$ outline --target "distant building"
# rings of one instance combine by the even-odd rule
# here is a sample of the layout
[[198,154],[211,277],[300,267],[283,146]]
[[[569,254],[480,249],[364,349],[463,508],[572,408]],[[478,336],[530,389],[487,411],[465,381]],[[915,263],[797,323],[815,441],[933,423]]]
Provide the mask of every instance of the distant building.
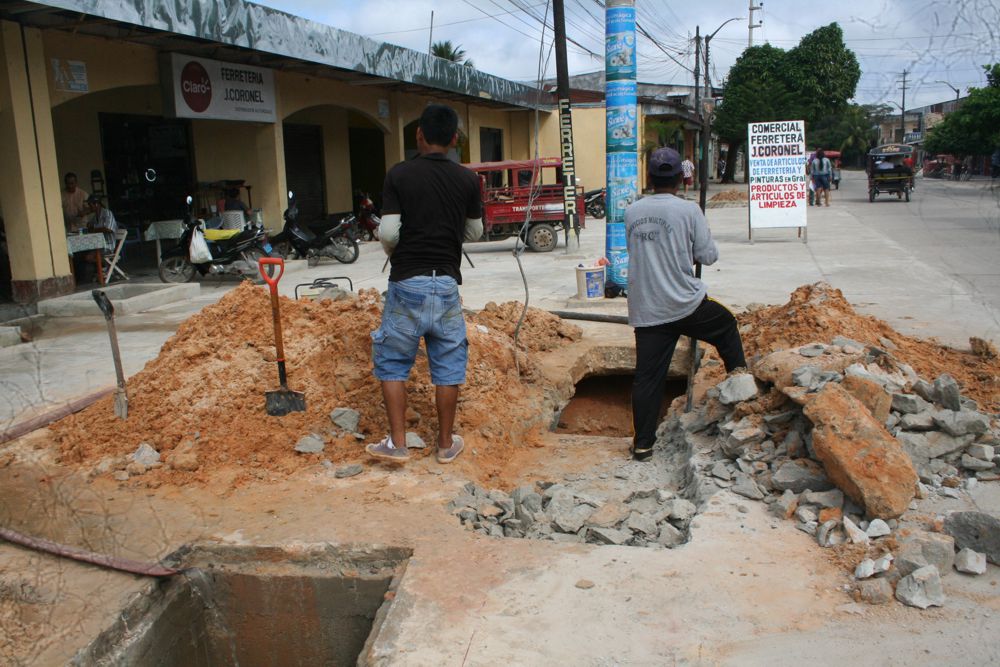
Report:
[[906,110],[904,127],[905,131],[900,125],[900,113],[886,117],[879,127],[879,144],[896,143],[906,143],[912,145],[922,145],[927,130],[940,122],[946,116],[960,107],[967,98],[956,99]]

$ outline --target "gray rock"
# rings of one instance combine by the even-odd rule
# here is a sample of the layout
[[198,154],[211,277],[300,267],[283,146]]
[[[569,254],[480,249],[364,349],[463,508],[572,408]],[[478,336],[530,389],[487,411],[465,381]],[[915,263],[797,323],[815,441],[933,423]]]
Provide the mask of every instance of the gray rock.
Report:
[[859,580],[866,579],[874,575],[875,571],[875,565],[873,560],[866,558],[859,563],[855,568],[854,577]]
[[895,557],[890,553],[887,553],[874,561],[873,565],[874,573],[877,574],[888,572],[891,567]]
[[985,513],[972,511],[953,512],[945,518],[944,531],[953,538],[957,547],[961,549],[968,548],[985,555],[988,561],[1000,566],[1000,519]]
[[843,526],[849,540],[854,544],[868,544],[870,540],[867,534],[863,531],[848,517],[844,515],[843,522]]
[[798,368],[793,371],[791,376],[794,385],[807,388],[812,387],[813,383],[817,380],[822,371],[818,366],[811,365],[807,365]]
[[968,548],[963,548],[958,553],[955,560],[955,569],[959,572],[976,575],[980,575],[985,573],[987,567],[985,554],[980,553]]
[[839,509],[843,507],[844,501],[844,493],[838,489],[831,489],[831,490],[819,492],[809,491],[803,493],[798,501],[803,504],[816,505],[823,508],[832,508]]
[[926,410],[916,413],[903,415],[899,422],[900,427],[904,430],[909,431],[929,431],[935,429],[934,411],[930,410]]
[[913,462],[918,465],[932,459],[943,457],[964,450],[976,437],[972,435],[954,437],[942,432],[934,432],[924,433],[903,431],[896,436],[899,441]]
[[690,520],[695,514],[697,510],[696,506],[691,502],[685,499],[680,498],[676,498],[665,503],[663,508],[667,513],[668,518],[673,521],[678,521],[682,522]]
[[815,520],[807,523],[798,522],[796,525],[797,529],[810,535],[815,536],[817,532],[818,528],[818,524]]
[[310,434],[301,438],[294,447],[295,451],[302,453],[318,453],[323,451],[325,447],[325,444],[322,438],[314,434]]
[[505,533],[503,528],[496,524],[491,524],[488,530],[488,534],[492,537],[496,537],[501,538],[505,537]]
[[895,595],[899,601],[909,606],[925,609],[931,606],[943,606],[945,599],[939,573],[936,567],[929,565],[918,569],[902,578],[897,585]]
[[992,461],[985,461],[967,454],[963,454],[961,458],[961,465],[964,469],[976,471],[984,471],[993,469],[994,465]]
[[832,489],[833,485],[826,476],[821,466],[813,461],[806,459],[793,459],[781,464],[772,477],[772,485],[779,490],[791,490],[797,494],[809,490],[817,490],[822,491]]
[[662,523],[659,532],[656,542],[664,547],[671,548],[681,545],[685,542],[685,538],[684,533],[668,523]]
[[818,518],[816,512],[812,507],[799,506],[794,514],[795,518],[800,522],[805,523],[816,523]]
[[359,412],[350,408],[343,407],[339,407],[330,412],[330,418],[332,423],[342,430],[351,433],[357,432],[360,420],[360,416]]
[[657,524],[649,515],[633,512],[629,517],[626,523],[626,527],[635,533],[640,533],[647,536],[654,537],[658,535],[659,531]]
[[592,542],[613,545],[619,545],[623,544],[631,537],[631,533],[624,531],[611,528],[588,528],[588,536]]
[[727,456],[734,457],[740,456],[747,448],[759,443],[766,439],[767,435],[766,431],[754,424],[748,422],[746,425],[741,426],[730,432],[723,442],[722,447],[723,451]]
[[764,498],[764,494],[753,479],[752,477],[741,472],[737,472],[734,476],[734,483],[730,490],[735,493],[753,500],[760,500]]
[[900,545],[896,558],[896,566],[904,576],[925,564],[935,566],[939,572],[950,572],[954,564],[955,552],[955,540],[948,535],[917,530],[910,533],[901,539]]
[[552,520],[553,526],[562,532],[567,533],[577,533],[583,526],[586,521],[595,511],[593,507],[585,504],[580,504],[565,512],[561,512],[552,515]]
[[731,471],[724,461],[716,461],[713,465],[711,471],[711,476],[724,480],[731,480]]
[[932,406],[925,401],[919,396],[915,394],[911,394],[893,393],[891,409],[902,414],[916,414],[925,411],[930,410]]
[[860,350],[864,350],[866,346],[862,343],[850,338],[838,335],[833,338],[831,344],[835,346],[846,347],[852,347]]
[[934,385],[935,390],[938,396],[939,402],[942,406],[948,409],[957,411],[962,409],[960,391],[957,382],[947,373],[941,375],[935,380]]
[[338,469],[334,474],[335,478],[345,478],[355,476],[363,472],[364,470],[364,466],[360,464],[352,464]]
[[892,532],[888,524],[884,520],[876,518],[870,522],[866,530],[867,535],[872,538],[887,536]]
[[823,355],[826,348],[826,346],[820,343],[815,343],[813,344],[805,345],[798,348],[798,352],[802,357],[813,358]]
[[160,454],[151,446],[147,443],[143,442],[138,447],[129,457],[134,462],[149,468],[160,461]]
[[416,433],[412,432],[406,432],[405,439],[405,444],[407,448],[414,449],[426,449],[426,442]]
[[825,522],[818,527],[816,531],[816,538],[819,545],[824,548],[833,546],[838,543],[836,532],[838,525],[837,521],[831,520]]
[[591,527],[613,528],[627,518],[630,513],[629,507],[622,503],[616,501],[612,501],[604,504],[589,516],[585,524]]
[[954,411],[950,410],[939,410],[933,413],[934,421],[940,429],[952,436],[962,436],[968,434],[983,434],[988,430],[990,421],[987,416],[975,411],[969,410]]
[[893,598],[893,589],[891,584],[886,578],[875,578],[858,582],[858,592],[861,599],[869,604],[877,605],[889,603]]
[[939,400],[939,395],[933,384],[930,383],[923,379],[919,379],[911,387],[912,392],[916,394],[925,400],[931,403],[937,403]]
[[995,447],[991,445],[981,444],[972,444],[966,450],[966,454],[984,461],[993,461],[996,455]]
[[796,509],[798,504],[798,499],[796,494],[792,490],[787,490],[771,504],[769,510],[772,515],[782,519],[788,518]]
[[757,395],[758,391],[755,379],[750,373],[736,373],[731,375],[717,385],[716,386],[719,392],[718,401],[725,405],[730,405],[752,399]]

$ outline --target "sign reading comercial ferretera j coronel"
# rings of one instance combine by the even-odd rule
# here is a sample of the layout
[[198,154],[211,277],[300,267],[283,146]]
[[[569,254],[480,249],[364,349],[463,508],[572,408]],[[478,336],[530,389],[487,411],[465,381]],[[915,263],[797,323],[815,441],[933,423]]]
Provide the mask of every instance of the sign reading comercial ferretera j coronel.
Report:
[[748,125],[749,167],[749,203],[751,228],[806,227],[807,195],[808,191],[805,170],[806,159],[803,120],[752,123]]
[[246,65],[230,63],[173,53],[169,60],[170,88],[173,98],[173,110],[176,117],[271,122],[276,122],[276,105],[273,74],[271,70]]

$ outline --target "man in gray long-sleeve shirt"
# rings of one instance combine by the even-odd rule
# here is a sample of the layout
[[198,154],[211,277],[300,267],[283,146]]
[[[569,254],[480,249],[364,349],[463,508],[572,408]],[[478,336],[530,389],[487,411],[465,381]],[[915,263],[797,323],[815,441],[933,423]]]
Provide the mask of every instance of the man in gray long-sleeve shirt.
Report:
[[696,204],[675,196],[683,177],[681,156],[672,148],[660,148],[648,160],[648,174],[655,193],[630,205],[624,214],[629,257],[628,292],[629,322],[635,331],[637,361],[632,400],[635,435],[631,452],[637,461],[651,458],[668,369],[678,340],[681,334],[705,341],[716,347],[728,372],[747,366],[735,318],[725,307],[707,297],[705,284],[694,275],[693,263],[711,265],[718,260],[718,251],[704,216]]

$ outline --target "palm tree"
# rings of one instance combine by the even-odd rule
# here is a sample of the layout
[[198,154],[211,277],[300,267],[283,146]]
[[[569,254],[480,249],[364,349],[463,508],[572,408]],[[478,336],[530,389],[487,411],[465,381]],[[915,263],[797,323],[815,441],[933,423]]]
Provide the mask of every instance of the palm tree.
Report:
[[466,58],[466,53],[461,47],[461,45],[454,45],[448,40],[433,43],[431,47],[431,55],[459,64],[463,64],[468,67],[474,67],[473,61]]

